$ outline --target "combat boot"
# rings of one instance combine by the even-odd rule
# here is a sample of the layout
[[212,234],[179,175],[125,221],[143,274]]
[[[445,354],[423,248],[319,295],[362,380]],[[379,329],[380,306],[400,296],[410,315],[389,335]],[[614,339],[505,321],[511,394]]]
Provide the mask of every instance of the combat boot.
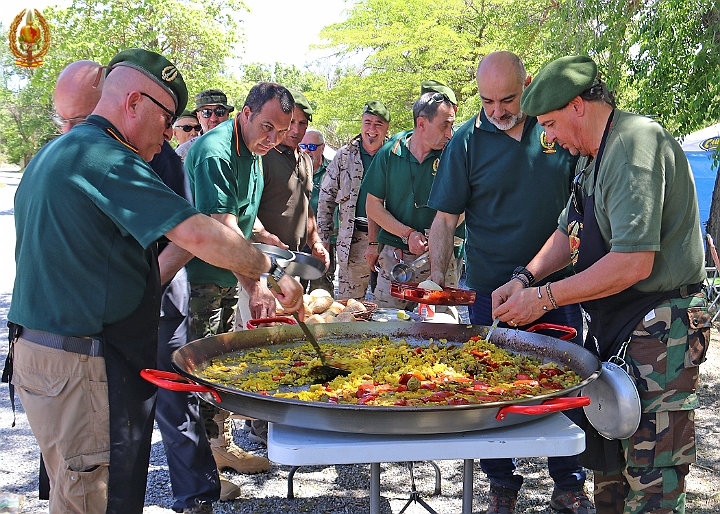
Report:
[[212,419],[218,426],[219,433],[218,437],[209,441],[214,459],[219,470],[230,468],[239,473],[252,474],[265,471],[269,468],[270,464],[269,460],[263,457],[255,456],[238,447],[234,442],[232,430],[232,421],[228,419],[229,412],[222,410]]
[[240,495],[240,487],[228,480],[220,476],[219,479],[221,488],[219,500],[222,501],[231,501],[237,499]]

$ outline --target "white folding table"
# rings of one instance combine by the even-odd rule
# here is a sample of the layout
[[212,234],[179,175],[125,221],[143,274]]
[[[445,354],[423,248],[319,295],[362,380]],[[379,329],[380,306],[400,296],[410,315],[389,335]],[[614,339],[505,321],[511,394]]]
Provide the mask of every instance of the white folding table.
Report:
[[370,514],[380,514],[380,463],[437,460],[464,460],[462,514],[472,514],[473,480],[473,460],[483,458],[537,457],[577,455],[585,449],[585,437],[583,431],[559,412],[533,421],[503,428],[458,433],[419,435],[387,435],[344,433],[311,429],[305,429],[270,423],[267,444],[269,459],[279,464],[297,466],[371,463],[370,494]]

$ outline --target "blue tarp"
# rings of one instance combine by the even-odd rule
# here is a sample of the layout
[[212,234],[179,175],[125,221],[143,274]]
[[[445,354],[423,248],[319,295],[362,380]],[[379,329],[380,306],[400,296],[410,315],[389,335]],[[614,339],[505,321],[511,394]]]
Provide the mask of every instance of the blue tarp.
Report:
[[690,163],[695,182],[698,199],[700,220],[704,232],[710,214],[710,210],[717,172],[712,156],[720,144],[720,123],[719,123],[682,137],[682,146]]

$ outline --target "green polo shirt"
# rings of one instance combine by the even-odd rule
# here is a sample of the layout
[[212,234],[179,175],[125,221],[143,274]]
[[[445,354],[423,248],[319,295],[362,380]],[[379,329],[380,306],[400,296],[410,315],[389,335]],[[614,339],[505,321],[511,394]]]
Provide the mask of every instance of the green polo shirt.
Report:
[[[185,160],[185,168],[188,175],[191,190],[196,208],[204,214],[231,214],[237,217],[238,226],[246,238],[250,237],[261,199],[263,188],[263,178],[262,159],[248,150],[241,136],[239,123],[237,117],[221,124],[198,139],[189,151]],[[237,279],[232,272],[211,265],[195,257],[187,265],[188,278],[191,284],[213,283],[225,287],[231,287],[237,284]]]
[[[386,208],[398,221],[422,233],[431,226],[437,211],[426,206],[442,150],[432,150],[420,164],[407,147],[407,142],[414,131],[406,131],[388,142],[377,152],[371,165],[364,175],[361,190],[380,199],[384,199]],[[377,241],[404,250],[408,250],[407,244],[402,243],[401,238],[380,228]],[[462,224],[456,232],[456,236],[464,238],[464,232]]]
[[98,334],[105,326],[125,318],[137,309],[144,294],[151,265],[150,246],[164,234],[197,212],[189,203],[166,186],[148,164],[124,142],[116,129],[104,118],[92,116],[88,119],[98,122],[102,127],[84,123],[44,146],[29,164],[17,189],[14,207],[16,230],[16,276],[8,319],[24,327],[64,335],[84,336]]
[[[704,253],[694,181],[686,156],[675,139],[657,123],[644,116],[616,110],[598,172],[597,185],[593,183],[593,166],[589,166],[583,181],[586,195],[594,192],[595,214],[607,252],[655,252],[654,264],[650,276],[635,285],[638,290],[646,292],[660,292],[674,290],[686,285],[701,282],[705,279]],[[567,209],[559,219],[559,229],[567,234]],[[577,169],[582,171],[588,159],[582,158]]]
[[[530,261],[557,227],[557,218],[569,199],[570,185],[577,159],[558,146],[549,148],[544,139],[544,130],[533,116],[525,120],[521,140],[517,141],[490,123],[481,109],[479,114],[463,124],[446,146],[440,162],[429,201],[430,206],[440,211],[455,214],[465,213],[467,230],[466,251],[467,286],[486,295],[509,280],[515,268]],[[545,279],[552,281],[572,274],[570,267]]]

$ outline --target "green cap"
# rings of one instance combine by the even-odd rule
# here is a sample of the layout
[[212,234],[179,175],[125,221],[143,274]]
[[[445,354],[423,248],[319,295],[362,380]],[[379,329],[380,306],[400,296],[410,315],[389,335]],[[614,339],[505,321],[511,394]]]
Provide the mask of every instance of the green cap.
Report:
[[109,62],[108,67],[126,66],[135,69],[150,78],[168,92],[175,102],[175,113],[178,117],[186,107],[188,99],[188,92],[183,77],[173,63],[160,54],[142,49],[135,48],[121,51]]
[[234,111],[234,106],[228,104],[227,96],[219,89],[211,89],[202,91],[196,95],[195,100],[196,107],[195,110],[196,112],[206,105],[220,105],[227,109],[229,113]]
[[302,93],[298,91],[293,89],[289,89],[290,92],[294,100],[295,106],[299,108],[304,112],[307,117],[308,121],[312,121],[313,110],[309,102],[306,97]]
[[183,111],[178,117],[179,118],[191,117],[197,119],[197,115],[195,111],[190,110],[186,108]]
[[420,97],[426,93],[433,92],[440,93],[444,95],[453,105],[457,105],[457,100],[455,94],[451,88],[441,83],[434,80],[426,80],[421,83]]
[[375,100],[366,103],[363,109],[363,114],[367,114],[374,115],[389,123],[391,118],[390,113],[386,107],[382,102]]
[[521,98],[521,110],[530,116],[538,116],[564,107],[572,100],[595,83],[597,76],[597,66],[588,56],[566,56],[553,61],[540,70],[537,75],[524,91]]

